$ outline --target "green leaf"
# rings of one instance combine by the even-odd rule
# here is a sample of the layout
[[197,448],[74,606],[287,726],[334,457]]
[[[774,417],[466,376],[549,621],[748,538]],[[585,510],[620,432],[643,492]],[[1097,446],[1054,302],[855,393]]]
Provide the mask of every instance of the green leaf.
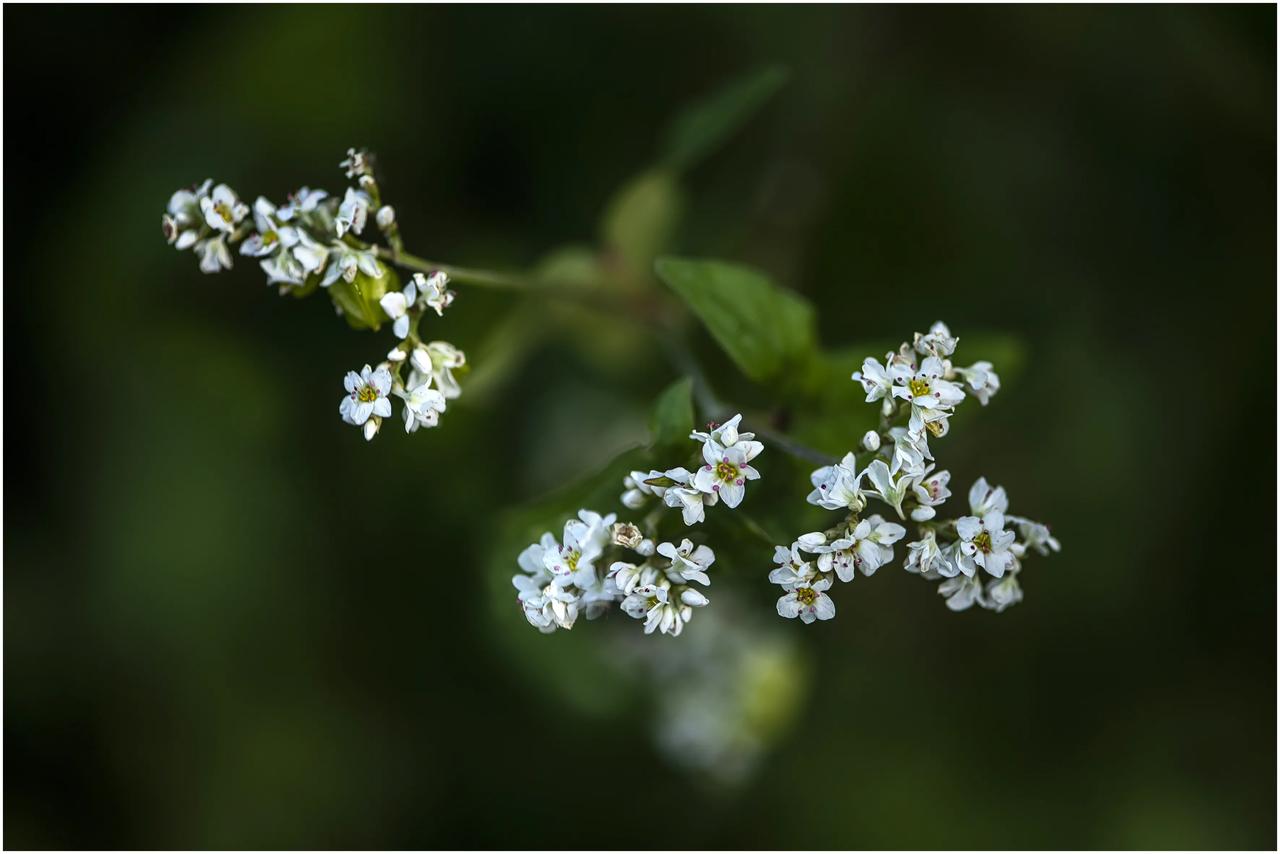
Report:
[[787,369],[806,365],[816,351],[816,337],[813,309],[809,303],[794,293],[778,286],[762,273],[753,269],[713,260],[698,260],[667,257],[658,259],[654,267],[658,277],[680,296],[747,377],[759,381],[773,379]]
[[642,273],[650,271],[653,258],[669,248],[683,208],[683,198],[674,176],[669,170],[657,169],[643,173],[631,180],[618,191],[607,205],[602,226],[604,246],[631,270]]
[[694,414],[692,398],[692,379],[684,378],[675,382],[662,392],[656,401],[650,422],[650,427],[654,446],[665,446],[683,444],[688,440],[694,424]]
[[332,301],[341,309],[349,325],[356,329],[379,329],[382,323],[388,319],[382,310],[378,300],[389,291],[399,289],[399,279],[395,271],[387,265],[382,265],[383,275],[375,279],[360,271],[351,283],[340,278],[328,288]]
[[663,161],[676,170],[687,169],[719,147],[752,117],[788,79],[790,71],[780,66],[769,66],[741,77],[714,94],[688,107],[670,125],[663,148]]

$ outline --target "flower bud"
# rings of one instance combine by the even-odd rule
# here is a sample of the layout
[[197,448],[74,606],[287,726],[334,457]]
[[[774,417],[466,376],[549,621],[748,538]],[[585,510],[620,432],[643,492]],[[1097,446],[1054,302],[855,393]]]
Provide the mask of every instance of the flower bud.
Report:
[[396,219],[393,207],[389,205],[383,205],[376,213],[375,217],[377,225],[379,229],[385,231],[395,224]]
[[652,539],[644,539],[633,549],[642,556],[650,556],[654,554],[655,550],[655,545]]
[[873,430],[867,432],[862,439],[862,446],[868,451],[875,451],[879,449],[881,443],[879,434]]
[[381,417],[376,415],[370,417],[363,426],[363,432],[365,440],[370,442],[378,432],[382,421]]
[[636,549],[642,543],[644,538],[637,526],[630,523],[618,523],[612,526],[612,540],[614,544],[630,549]]
[[401,348],[397,347],[387,353],[387,360],[392,363],[397,363],[402,362],[407,358],[407,354]]

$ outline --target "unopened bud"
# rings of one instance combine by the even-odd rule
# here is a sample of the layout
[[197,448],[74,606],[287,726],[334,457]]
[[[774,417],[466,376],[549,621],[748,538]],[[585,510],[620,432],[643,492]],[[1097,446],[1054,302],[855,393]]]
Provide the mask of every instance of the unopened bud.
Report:
[[375,217],[378,228],[385,231],[395,224],[395,212],[392,206],[385,205],[377,210]]
[[364,437],[367,441],[371,441],[378,432],[382,421],[381,416],[371,416],[363,426]]
[[875,451],[879,449],[881,443],[879,434],[875,431],[868,431],[864,436],[862,440],[863,447],[868,451]]

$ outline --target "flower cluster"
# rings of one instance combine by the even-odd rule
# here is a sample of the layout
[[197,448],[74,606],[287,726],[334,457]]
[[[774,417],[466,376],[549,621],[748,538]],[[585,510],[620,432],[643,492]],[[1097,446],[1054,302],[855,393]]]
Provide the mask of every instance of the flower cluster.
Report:
[[[712,550],[704,545],[695,546],[690,540],[657,543],[642,534],[637,525],[617,522],[614,513],[606,516],[584,509],[565,524],[561,543],[549,531],[523,551],[516,560],[522,572],[511,579],[518,593],[517,600],[528,622],[545,633],[572,628],[581,613],[590,621],[604,614],[615,603],[625,615],[644,621],[644,634],[656,632],[678,636],[696,608],[707,606],[709,599],[692,584],[710,585],[707,571],[716,559]],[[640,556],[640,563],[617,559],[629,553]]]
[[691,526],[705,520],[705,507],[713,506],[721,501],[730,508],[735,508],[744,500],[746,481],[759,479],[759,472],[750,464],[763,450],[763,444],[755,439],[754,433],[737,431],[741,418],[740,413],[721,425],[710,424],[708,432],[692,431],[690,438],[702,443],[702,463],[692,472],[681,466],[664,471],[632,472],[625,479],[621,502],[630,509],[641,509],[650,497],[657,497],[668,507],[681,509],[685,526]]
[[[403,289],[390,288],[396,281],[379,259],[402,262],[402,245],[393,207],[383,204],[368,152],[350,149],[340,166],[358,186],[348,187],[340,200],[319,189],[301,188],[279,206],[259,196],[250,209],[228,185],[209,182],[173,193],[161,226],[167,241],[180,250],[191,249],[198,255],[200,270],[212,274],[232,267],[231,247],[238,245],[241,255],[257,260],[270,285],[277,285],[281,294],[305,296],[320,288],[329,290],[337,312],[355,326],[376,328],[388,320],[399,342],[376,368],[366,365],[361,372],[348,372],[339,411],[343,421],[361,429],[366,439],[371,439],[391,412],[390,396],[400,398],[405,432],[436,426],[447,402],[462,393],[454,373],[467,365],[464,353],[446,341],[425,341],[418,336],[418,324],[428,311],[440,317],[455,299],[444,271],[417,272]],[[375,225],[388,244],[387,248],[362,240],[372,213]]]
[[783,588],[776,607],[779,615],[809,623],[834,617],[835,605],[828,593],[835,580],[849,582],[859,573],[868,576],[894,559],[893,546],[906,536],[906,528],[879,515],[863,516],[869,499],[875,498],[893,510],[899,520],[918,523],[918,539],[907,544],[906,569],[927,579],[941,582],[939,590],[952,610],[964,610],[975,604],[999,612],[1023,598],[1017,577],[1028,549],[1044,554],[1061,549],[1045,525],[1008,514],[1007,493],[980,477],[969,491],[970,515],[947,521],[936,520],[938,509],[951,496],[949,471],[937,471],[928,439],[946,436],[954,409],[971,394],[985,406],[1001,384],[989,361],[958,368],[951,363],[958,341],[941,321],[880,361],[870,357],[852,377],[864,387],[867,402],[880,404],[880,428],[862,437],[863,463],[853,451],[837,463],[814,470],[808,503],[845,514],[844,520],[829,529],[804,534],[787,547],[777,546],[769,580]]

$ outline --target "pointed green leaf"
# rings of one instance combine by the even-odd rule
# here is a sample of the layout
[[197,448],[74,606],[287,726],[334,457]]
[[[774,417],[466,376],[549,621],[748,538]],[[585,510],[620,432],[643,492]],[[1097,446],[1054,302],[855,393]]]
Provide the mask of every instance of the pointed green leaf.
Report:
[[816,338],[813,310],[810,304],[798,295],[777,285],[757,270],[720,261],[668,258],[659,258],[655,265],[657,276],[680,296],[747,377],[759,381],[773,379],[788,368],[806,364],[815,352]]
[[789,78],[789,70],[780,66],[770,66],[745,75],[714,94],[690,106],[673,121],[668,131],[663,151],[663,160],[673,168],[679,170],[687,169],[719,147],[752,117]]
[[675,382],[662,392],[655,404],[650,423],[654,446],[678,445],[687,441],[693,428],[694,416],[692,397],[692,379],[684,378]]

